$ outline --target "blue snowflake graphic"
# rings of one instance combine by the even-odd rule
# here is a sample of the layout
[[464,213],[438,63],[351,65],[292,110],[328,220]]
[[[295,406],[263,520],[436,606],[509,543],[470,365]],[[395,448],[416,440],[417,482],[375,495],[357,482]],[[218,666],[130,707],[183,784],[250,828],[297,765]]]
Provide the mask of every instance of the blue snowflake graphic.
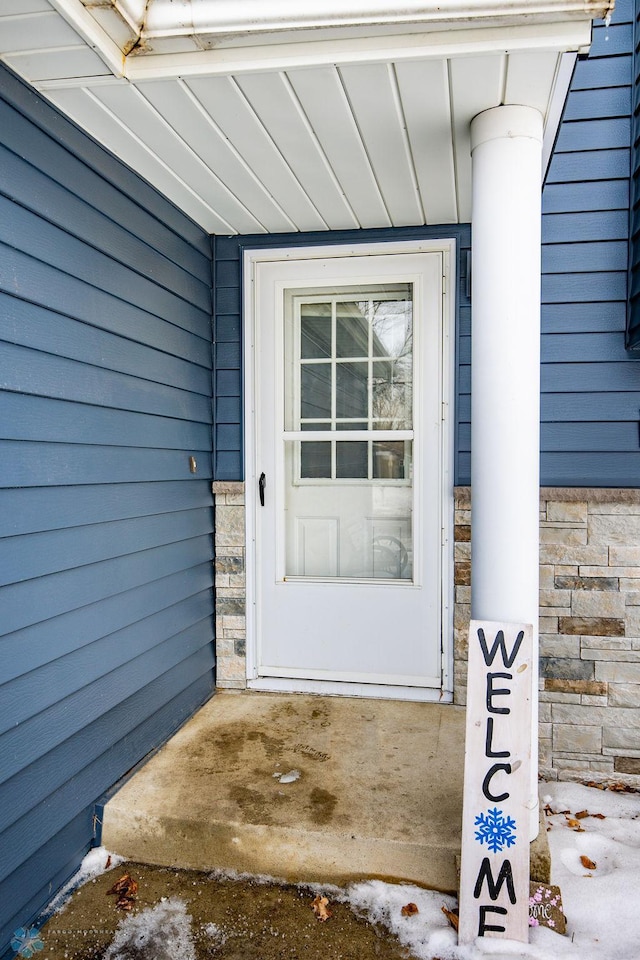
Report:
[[27,928],[21,927],[14,932],[11,942],[11,946],[18,956],[30,960],[34,953],[44,949],[44,944],[41,938],[38,928],[34,927]]
[[517,843],[515,835],[516,825],[514,818],[504,817],[502,811],[494,807],[493,810],[488,810],[486,815],[482,814],[475,817],[475,826],[479,827],[475,834],[475,839],[479,841],[481,845],[486,842],[490,852],[502,852],[503,846],[509,848]]

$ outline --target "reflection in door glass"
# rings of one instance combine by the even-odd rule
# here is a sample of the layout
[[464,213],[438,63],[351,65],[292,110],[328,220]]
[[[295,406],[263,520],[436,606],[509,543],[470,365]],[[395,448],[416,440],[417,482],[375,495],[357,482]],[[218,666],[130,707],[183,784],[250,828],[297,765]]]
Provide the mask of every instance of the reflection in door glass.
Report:
[[[413,580],[413,296],[410,282],[332,289],[289,291],[286,296],[285,351],[285,420],[284,424],[286,567],[287,577]],[[302,440],[300,432],[311,434]]]

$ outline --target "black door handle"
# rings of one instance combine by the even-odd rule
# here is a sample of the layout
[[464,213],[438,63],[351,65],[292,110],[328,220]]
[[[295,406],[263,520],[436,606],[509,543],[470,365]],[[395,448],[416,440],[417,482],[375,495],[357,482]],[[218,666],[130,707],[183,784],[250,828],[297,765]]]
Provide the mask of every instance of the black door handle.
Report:
[[265,502],[265,497],[266,477],[264,472],[262,472],[258,482],[260,502],[261,506],[264,506]]

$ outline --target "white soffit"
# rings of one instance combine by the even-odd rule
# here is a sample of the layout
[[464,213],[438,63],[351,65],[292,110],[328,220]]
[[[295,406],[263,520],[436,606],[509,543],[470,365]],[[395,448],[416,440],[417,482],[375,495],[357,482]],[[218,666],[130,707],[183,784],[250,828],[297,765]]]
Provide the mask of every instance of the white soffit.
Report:
[[[607,10],[594,4],[555,0],[536,2],[477,4],[447,0],[437,6],[402,0],[402,16],[389,9],[389,0],[273,0],[0,0],[0,57],[81,126],[152,183],[209,232],[220,234],[300,231],[463,222],[470,219],[469,121],[479,112],[505,102],[536,106],[551,123],[558,123],[552,95],[565,51],[588,47],[592,17]],[[196,21],[209,32],[199,34]]]

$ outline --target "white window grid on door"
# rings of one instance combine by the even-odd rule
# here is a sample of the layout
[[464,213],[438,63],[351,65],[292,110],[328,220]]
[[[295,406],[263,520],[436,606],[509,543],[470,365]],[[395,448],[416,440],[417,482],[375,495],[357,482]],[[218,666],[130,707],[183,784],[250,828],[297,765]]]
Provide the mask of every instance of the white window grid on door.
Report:
[[[332,295],[325,291],[317,295],[301,294],[292,298],[293,332],[288,344],[294,355],[285,366],[292,375],[292,391],[285,406],[284,442],[294,442],[296,450],[294,484],[331,484],[338,479],[341,484],[379,484],[410,485],[412,481],[414,404],[415,388],[413,373],[413,316],[411,335],[411,399],[404,409],[405,429],[380,429],[378,425],[389,421],[389,417],[374,415],[374,365],[397,361],[393,355],[374,354],[374,303],[403,299],[413,304],[413,283],[400,283],[395,287],[374,285],[357,291],[345,287]],[[337,386],[338,382],[337,369],[340,364],[366,363],[367,415],[350,417],[338,416]],[[367,305],[363,314],[367,327],[367,355],[337,356],[337,333],[339,305],[355,302]],[[328,357],[302,358],[302,314],[303,306],[325,304],[331,311],[330,352]],[[330,367],[330,413],[321,417],[302,417],[302,370],[315,364]],[[337,443],[362,442],[367,444],[367,477],[338,477],[337,460]],[[403,477],[374,476],[374,446],[388,442],[403,443]],[[302,442],[330,444],[330,477],[302,477]]]

